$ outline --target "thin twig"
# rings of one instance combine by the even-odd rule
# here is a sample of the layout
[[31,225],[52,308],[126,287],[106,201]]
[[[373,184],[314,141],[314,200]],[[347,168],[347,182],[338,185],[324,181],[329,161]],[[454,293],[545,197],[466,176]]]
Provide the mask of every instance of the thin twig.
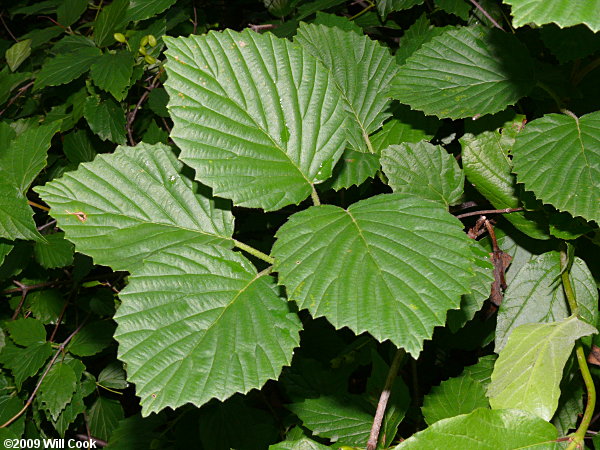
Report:
[[273,29],[277,27],[277,25],[273,24],[248,24],[248,28],[257,33],[261,31]]
[[518,208],[508,208],[497,210],[484,210],[469,212],[454,216],[459,219],[467,217],[488,214],[505,214],[514,212],[523,211],[523,210],[522,206]]
[[51,209],[47,207],[34,202],[30,200],[28,200],[28,204],[31,206],[35,207],[44,211],[49,212],[50,210]]
[[387,405],[391,392],[392,385],[397,373],[405,353],[404,349],[398,349],[388,372],[384,387],[381,393],[373,423],[371,430],[369,439],[367,443],[367,450],[374,450],[376,449],[380,431]]
[[2,116],[7,109],[27,90],[34,85],[34,81],[31,81],[17,90],[17,92],[8,102],[5,107],[5,108],[0,111],[0,116]]
[[63,318],[69,303],[69,299],[68,299],[64,301],[63,306],[60,313],[52,333],[49,339],[50,342],[53,342],[55,337]]
[[14,312],[12,317],[11,320],[16,320],[21,310],[27,296],[28,292],[28,290],[27,286],[13,279],[13,283],[18,286],[21,291],[21,299],[17,307]]
[[3,13],[1,11],[0,14],[0,19],[4,27],[13,40],[14,40],[19,43],[19,39],[17,39],[8,27],[5,22],[3,17]]
[[132,130],[133,126],[137,113],[150,94],[150,92],[158,86],[160,82],[160,77],[162,74],[162,67],[154,77],[152,83],[147,87],[145,92],[141,96],[133,110],[128,114],[126,126],[129,142],[131,146],[137,145],[133,138],[133,134]]
[[497,28],[503,31],[505,31],[501,25],[482,7],[474,0],[470,0],[470,1],[476,8],[480,10],[485,17]]
[[58,357],[62,352],[75,335],[77,335],[87,321],[87,316],[78,327],[66,338],[64,342],[60,344],[56,352],[46,368],[46,369],[42,375],[39,379],[33,391],[22,409],[7,421],[0,426],[0,428],[4,428],[10,425],[22,415],[26,411],[33,401],[43,381],[47,375],[54,364]]
[[196,35],[197,33],[197,28],[198,24],[197,15],[197,9],[194,0],[193,5],[193,7],[194,19],[192,23],[193,23],[193,33],[191,34]]
[[38,231],[41,231],[57,223],[57,220],[55,219],[47,223],[38,227],[37,228]]

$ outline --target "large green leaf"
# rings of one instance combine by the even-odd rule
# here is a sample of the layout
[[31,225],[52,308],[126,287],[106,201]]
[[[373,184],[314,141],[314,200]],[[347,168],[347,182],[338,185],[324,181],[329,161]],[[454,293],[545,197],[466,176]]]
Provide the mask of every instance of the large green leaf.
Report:
[[391,95],[402,102],[427,114],[455,119],[498,112],[517,101],[534,87],[533,64],[527,50],[514,36],[495,29],[488,29],[478,26],[449,30],[425,43],[407,59],[391,86]]
[[100,56],[101,52],[98,48],[86,46],[67,53],[60,54],[47,60],[36,77],[35,86],[38,89],[48,86],[55,86],[71,82],[87,71],[90,67]]
[[152,146],[141,144],[136,147],[119,147],[112,155],[99,155],[93,162],[81,164],[77,171],[66,173],[63,177],[35,189],[52,209],[51,213],[69,240],[75,243],[78,251],[92,256],[97,264],[108,265],[116,270],[134,270],[144,258],[159,250],[183,243],[224,243],[229,246],[233,228],[233,217],[229,212],[219,208],[207,197],[198,193],[198,187],[180,174],[183,166],[175,157],[169,147],[159,144]]
[[553,0],[551,3],[543,0],[503,0],[503,2],[512,6],[513,23],[515,27],[519,27],[531,23],[538,25],[550,23],[555,23],[562,27],[567,27],[583,23],[595,32],[600,30],[600,0],[588,0],[581,2],[575,2],[568,0]]
[[134,54],[127,51],[122,51],[115,53],[105,52],[91,67],[90,75],[95,84],[100,88],[112,94],[119,101],[123,100],[127,94],[133,69],[134,59]]
[[277,232],[277,239],[272,252],[276,259],[274,268],[279,274],[279,281],[286,287],[289,298],[297,302],[300,308],[308,308],[314,317],[325,316],[336,328],[347,326],[358,334],[367,331],[381,341],[388,339],[415,356],[419,354],[424,340],[430,338],[435,326],[444,324],[447,310],[459,308],[461,294],[468,292],[473,273],[470,268],[472,257],[469,240],[463,232],[461,223],[448,213],[442,205],[405,194],[383,194],[355,203],[346,210],[332,205],[317,206],[295,214]]
[[232,199],[236,205],[274,210],[304,200],[314,189],[314,185],[330,177],[333,166],[342,153],[345,143],[345,122],[349,116],[342,99],[328,70],[309,54],[288,41],[269,34],[260,35],[248,30],[238,33],[229,31],[185,38],[168,38],[167,90],[170,96],[169,108],[174,124],[171,136],[181,149],[181,159],[196,170],[197,179],[213,188],[216,195]]
[[454,450],[476,449],[481,450],[510,450],[519,449],[552,450],[561,448],[554,440],[558,437],[556,427],[528,412],[516,410],[492,410],[480,408],[471,413],[439,421],[423,431],[417,433],[394,449],[399,450],[437,450],[441,449]]
[[424,419],[429,426],[440,420],[463,414],[467,414],[479,408],[485,408],[489,407],[484,388],[477,381],[466,375],[444,381],[438,386],[434,387],[429,394],[424,397],[422,409]]
[[402,192],[411,194],[438,202],[447,207],[460,201],[463,193],[464,181],[464,175],[453,156],[441,147],[423,141],[415,144],[406,143],[399,145],[392,145],[382,152],[381,164],[384,172],[388,178],[389,184],[395,192]]
[[[529,262],[522,266],[516,275],[512,278],[504,295],[503,301],[498,313],[495,346],[495,351],[499,352],[505,345],[512,331],[520,325],[528,323],[544,323],[560,321],[568,317],[570,313],[560,280],[561,266],[559,252],[548,252],[538,256],[533,256]],[[575,258],[570,274],[578,305],[580,317],[588,323],[595,326],[598,316],[598,294],[594,278],[583,260]]]
[[587,220],[594,220],[600,223],[600,112],[595,112],[578,118],[572,115],[550,114],[529,123],[517,137],[513,150],[514,169],[519,183],[523,183],[526,189],[534,192],[536,197],[560,210],[568,211],[574,216],[581,216]]
[[277,295],[274,283],[268,275],[257,274],[253,265],[242,256],[227,249],[186,242],[184,246],[164,250],[148,258],[140,270],[132,274],[129,285],[120,293],[122,303],[115,316],[118,326],[115,337],[119,343],[119,358],[127,364],[128,380],[136,384],[136,391],[141,400],[144,415],[170,406],[174,408],[187,403],[201,405],[213,398],[223,400],[238,392],[245,393],[254,388],[260,388],[268,379],[277,379],[283,366],[290,364],[293,350],[299,343],[300,322],[295,314],[289,312],[287,303]]
[[560,394],[559,386],[563,375],[563,369],[577,339],[597,332],[596,328],[573,316],[563,321],[544,324],[527,324],[517,327],[511,334],[507,343],[500,353],[492,374],[492,381],[488,389],[488,395],[493,409],[514,408],[530,412],[546,420],[550,420],[557,408]]

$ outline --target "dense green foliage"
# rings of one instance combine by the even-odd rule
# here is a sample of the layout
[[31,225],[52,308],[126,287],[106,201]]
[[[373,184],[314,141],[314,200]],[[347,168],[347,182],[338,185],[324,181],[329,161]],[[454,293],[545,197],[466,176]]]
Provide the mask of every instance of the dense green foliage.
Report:
[[571,4],[566,0],[478,0],[280,0],[216,2],[195,0],[19,0],[0,12],[0,292],[0,437],[7,447],[18,439],[93,438],[109,448],[310,449],[351,447],[437,449],[593,448],[595,387],[600,371],[587,362],[599,364],[598,321],[600,190],[600,0]]

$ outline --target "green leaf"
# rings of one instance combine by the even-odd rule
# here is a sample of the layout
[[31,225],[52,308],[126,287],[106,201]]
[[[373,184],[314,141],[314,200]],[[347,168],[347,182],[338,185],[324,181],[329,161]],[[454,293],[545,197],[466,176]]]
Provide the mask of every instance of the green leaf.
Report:
[[182,150],[180,158],[197,171],[195,178],[213,188],[215,195],[232,199],[236,205],[274,210],[290,204],[297,204],[311,194],[315,184],[330,178],[332,168],[344,149],[344,125],[348,116],[341,97],[329,72],[309,54],[288,41],[269,34],[260,35],[248,30],[239,33],[228,31],[187,38],[167,39],[169,61],[167,65],[168,80],[165,84],[170,97],[169,108],[174,124],[171,137]]
[[97,321],[85,325],[75,336],[68,345],[67,350],[71,353],[78,356],[91,356],[101,351],[112,343],[112,339],[115,328],[113,321]]
[[91,67],[90,74],[92,79],[97,86],[107,92],[111,93],[116,99],[120,101],[124,99],[130,86],[130,80],[133,72],[134,54],[127,51],[121,51],[114,53],[106,52],[100,57],[96,61]]
[[492,410],[480,408],[471,413],[439,421],[423,431],[417,433],[397,446],[395,450],[407,450],[411,449],[426,450],[438,450],[442,448],[450,450],[475,449],[504,450],[525,449],[548,450],[560,448],[558,443],[552,442],[558,437],[557,432],[553,425],[528,412],[516,410]]
[[47,86],[55,86],[65,84],[74,80],[89,70],[90,66],[101,56],[101,52],[98,48],[92,47],[81,47],[71,52],[60,54],[48,59],[42,67],[36,78],[35,85],[35,89],[41,89]]
[[434,387],[429,394],[424,397],[423,404],[421,409],[426,423],[430,425],[440,420],[464,414],[468,414],[479,408],[488,408],[489,404],[483,388],[479,383],[468,376],[462,376],[444,381],[438,386]]
[[102,9],[95,23],[93,38],[98,47],[103,47],[111,44],[115,42],[113,35],[116,31],[121,31],[121,28],[126,26],[128,21],[126,15],[131,0],[114,0],[114,1]]
[[103,369],[98,376],[98,384],[105,387],[115,389],[125,389],[129,386],[126,380],[126,374],[123,368],[121,363],[115,361]]
[[[560,280],[561,269],[560,256],[559,252],[548,252],[538,256],[533,256],[529,262],[522,266],[518,272],[511,280],[504,295],[503,301],[498,313],[495,346],[495,351],[499,352],[506,344],[513,330],[520,325],[528,323],[546,323],[559,321],[567,318],[570,314],[566,298]],[[598,316],[598,294],[593,276],[582,259],[575,258],[570,274],[578,305],[580,317],[588,323],[595,326]]]
[[113,431],[124,417],[124,413],[123,408],[118,400],[113,399],[109,399],[105,397],[99,396],[89,410],[87,419],[91,434],[95,437],[108,441]]
[[144,20],[157,15],[161,13],[175,4],[177,0],[130,0],[126,15],[127,21],[132,21],[132,22]]
[[82,382],[78,383],[74,394],[70,402],[68,403],[60,414],[56,421],[53,421],[53,425],[61,437],[64,437],[66,431],[79,415],[85,412],[87,408],[83,401],[83,399],[95,391],[95,385],[92,380],[87,379]]
[[42,382],[38,394],[38,398],[49,412],[55,422],[67,404],[70,403],[77,386],[77,378],[73,369],[68,365],[61,362],[57,362],[51,368]]
[[330,448],[330,447],[319,443],[306,437],[301,437],[301,438],[292,440],[288,440],[269,446],[269,450],[326,450]]
[[555,23],[561,27],[566,27],[583,23],[595,32],[600,30],[600,0],[589,0],[585,2],[574,3],[568,0],[555,0],[550,3],[543,0],[503,0],[503,2],[512,6],[513,26],[518,27],[531,23],[538,25],[550,23]]
[[406,60],[420,48],[424,44],[428,42],[433,38],[442,34],[448,30],[453,29],[454,28],[449,26],[443,27],[438,27],[432,26],[425,13],[423,13],[405,32],[400,41],[400,45],[396,52],[395,56],[397,64],[401,65],[405,64]]
[[457,163],[455,158],[440,146],[435,146],[426,142],[422,141],[416,144],[408,143],[390,146],[382,152],[381,163],[383,171],[388,178],[389,184],[395,192],[411,194],[426,199],[432,200],[442,204],[446,207],[460,202],[463,193],[464,181],[464,175]]
[[316,399],[308,399],[303,402],[285,406],[295,413],[302,421],[304,426],[310,430],[316,436],[329,438],[338,444],[356,446],[362,446],[367,442],[374,418],[372,414],[363,409],[356,398],[349,396],[343,397],[323,396]]
[[12,72],[16,71],[23,62],[30,56],[31,52],[31,47],[32,39],[26,39],[18,42],[14,44],[6,51],[5,56],[6,61],[9,67]]
[[549,203],[561,210],[570,212],[574,216],[581,216],[587,220],[600,221],[600,112],[595,112],[578,118],[570,115],[550,114],[529,123],[517,137],[513,150],[514,171],[517,175],[517,180],[544,202]]
[[594,33],[587,27],[583,25],[574,26],[569,28],[561,29],[557,26],[553,24],[544,26],[540,30],[540,35],[545,46],[556,56],[560,63],[564,63],[578,59],[584,58],[595,53],[600,50],[600,34]]
[[9,369],[13,374],[17,388],[20,390],[22,383],[28,378],[36,374],[52,353],[51,343],[47,342],[34,344],[24,348],[17,347],[12,344],[7,342],[0,353],[0,361],[6,369]]
[[422,4],[425,0],[377,0],[377,5],[378,11],[383,20],[385,20],[388,14],[393,11],[398,11],[411,8],[416,5]]
[[496,359],[497,359],[497,355],[486,355],[488,356],[481,357],[476,364],[469,366],[465,367],[463,372],[463,376],[467,376],[478,382],[486,392],[491,381],[491,377]]
[[[408,59],[391,85],[390,92],[393,97],[427,114],[455,119],[498,112],[515,103],[530,92],[535,82],[533,76],[533,63],[526,49],[515,36],[496,30],[477,26],[449,30],[425,43]],[[506,54],[511,54],[510,64],[505,63]]]
[[167,109],[167,105],[169,98],[167,93],[164,88],[156,88],[151,91],[148,97],[147,105],[154,113],[160,117],[169,117],[169,113]]
[[[460,140],[462,147],[462,161],[465,175],[481,194],[489,200],[495,208],[500,209],[523,207],[515,186],[515,177],[512,173],[512,163],[509,157],[514,141],[510,131],[505,128],[502,133],[495,131],[484,132],[475,136],[471,134],[464,135]],[[534,239],[550,239],[545,229],[547,225],[540,213],[527,212],[514,212],[503,216],[516,227],[516,228]],[[518,119],[511,126],[518,127]]]
[[58,289],[45,289],[43,290],[35,291],[28,294],[27,299],[29,303],[28,309],[30,310],[33,316],[44,324],[56,324],[59,317],[60,317],[65,301],[65,300]]
[[355,21],[343,16],[339,16],[319,11],[316,15],[316,18],[311,22],[315,25],[324,25],[330,27],[335,27],[345,31],[351,31],[355,32],[360,35],[364,35],[363,29],[357,25]]
[[229,245],[233,229],[233,218],[230,212],[223,209],[207,197],[199,194],[197,185],[180,175],[183,167],[168,147],[159,144],[152,146],[140,144],[136,147],[119,147],[112,155],[99,155],[93,162],[80,164],[78,171],[67,173],[61,178],[36,189],[47,204],[51,206],[53,215],[68,239],[75,243],[77,250],[94,258],[95,263],[107,265],[116,270],[133,270],[140,265],[143,259],[160,250],[179,244],[196,242]]
[[16,239],[35,240],[39,240],[43,239],[37,230],[32,217],[33,213],[27,202],[26,198],[15,186],[4,183],[0,181],[0,210],[3,212],[0,215],[0,237],[12,240]]
[[435,0],[435,5],[446,12],[457,16],[464,20],[468,20],[471,7],[465,0]]
[[2,265],[7,255],[11,252],[14,247],[14,245],[10,244],[9,241],[6,241],[2,239],[0,239],[0,266]]
[[45,268],[54,268],[67,266],[72,264],[74,255],[74,245],[64,238],[64,233],[61,232],[44,236],[46,242],[37,242],[34,247],[34,254],[36,259],[41,266]]
[[63,139],[63,152],[69,161],[77,164],[84,162],[92,161],[97,153],[93,146],[92,142],[86,130],[77,130],[66,135]]
[[150,144],[162,143],[167,144],[169,137],[168,131],[164,130],[158,126],[155,120],[152,120],[146,131],[143,136],[143,142]]
[[582,383],[579,378],[575,377],[570,380],[564,380],[561,384],[561,392],[557,409],[552,419],[551,423],[557,428],[560,435],[567,435],[570,430],[576,429],[579,417],[583,411],[583,397],[584,393]]
[[278,230],[272,252],[276,259],[274,270],[279,272],[279,282],[286,286],[288,297],[316,317],[324,316],[337,328],[347,326],[358,334],[367,331],[380,341],[388,339],[414,356],[418,355],[425,339],[430,338],[435,326],[444,324],[447,310],[459,308],[460,295],[467,292],[472,277],[470,241],[462,231],[462,225],[439,204],[404,194],[383,194],[355,203],[346,210],[332,205],[313,207],[295,214]]
[[[19,413],[23,407],[23,402],[19,397],[10,395],[0,396],[0,420],[3,424],[5,423]],[[6,430],[14,433],[14,435],[10,437],[17,440],[23,432],[24,428],[24,417],[17,420],[7,428],[0,429],[3,431]],[[0,436],[5,438],[9,436]],[[3,448],[7,448],[5,444]]]
[[254,388],[260,388],[267,380],[279,377],[282,366],[290,364],[293,348],[298,345],[300,324],[298,318],[289,312],[286,302],[277,295],[271,277],[264,275],[258,275],[253,265],[239,254],[226,249],[185,242],[184,246],[164,250],[146,259],[144,266],[130,277],[129,284],[120,294],[122,303],[115,316],[118,326],[115,337],[119,343],[119,359],[127,364],[128,380],[136,384],[136,394],[140,396],[144,415],[160,410],[168,406],[175,407],[188,403],[202,405],[212,398],[223,400],[238,392],[244,393]]
[[368,178],[374,176],[380,167],[379,158],[378,154],[365,153],[346,148],[334,168],[331,178],[320,186],[325,190],[332,188],[337,191],[343,188],[347,188],[354,185],[360,185]]
[[27,346],[46,342],[46,331],[44,325],[40,321],[30,318],[24,318],[11,321],[6,323],[6,327],[10,334],[10,336],[15,343],[22,346]]
[[110,450],[145,450],[150,448],[162,434],[155,430],[164,424],[164,418],[160,415],[152,415],[146,418],[142,418],[139,413],[120,421],[117,427],[114,429],[110,439]]
[[88,8],[88,0],[64,0],[57,9],[57,18],[59,23],[64,26],[68,27],[74,24]]
[[525,324],[514,329],[496,361],[488,394],[493,409],[514,408],[530,412],[546,420],[550,420],[557,408],[560,394],[559,384],[562,378],[564,366],[578,338],[599,332],[596,328],[573,316],[563,321],[544,324]]
[[110,98],[102,100],[98,97],[94,96],[88,96],[85,102],[84,111],[84,115],[92,131],[96,134],[103,140],[107,140],[119,144],[125,144],[126,140],[126,122],[125,113],[121,105]]

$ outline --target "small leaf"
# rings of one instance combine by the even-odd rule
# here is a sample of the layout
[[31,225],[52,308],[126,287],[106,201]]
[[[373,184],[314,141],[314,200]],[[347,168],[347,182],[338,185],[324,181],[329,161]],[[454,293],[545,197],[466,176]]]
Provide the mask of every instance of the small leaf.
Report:
[[32,39],[26,39],[18,42],[14,44],[6,51],[5,56],[6,61],[9,67],[12,72],[16,71],[23,62],[30,56],[31,52],[31,47]]
[[0,237],[12,240],[16,239],[35,240],[41,240],[43,239],[37,230],[35,222],[33,220],[33,211],[29,206],[26,198],[15,186],[4,183],[0,181],[0,210],[3,212],[0,215]]
[[63,152],[69,161],[77,164],[84,162],[92,161],[97,153],[93,146],[92,142],[86,130],[78,130],[65,135],[63,141]]
[[176,3],[176,0],[130,0],[128,9],[126,13],[127,21],[131,21],[133,22],[148,19],[161,13]]
[[308,308],[314,317],[325,316],[336,328],[347,326],[357,334],[367,331],[380,341],[388,339],[415,356],[419,354],[424,340],[430,338],[435,326],[444,324],[447,310],[459,308],[460,295],[467,292],[472,275],[470,242],[462,230],[462,225],[439,204],[404,194],[383,194],[353,204],[347,210],[331,205],[316,206],[295,214],[278,231],[272,253],[276,259],[274,270],[279,273],[279,282],[286,286],[288,296],[302,308]]
[[388,14],[393,11],[398,11],[402,10],[409,9],[416,5],[422,4],[425,0],[377,0],[377,5],[378,11],[383,20],[385,20]]
[[463,193],[464,181],[464,176],[454,157],[441,147],[432,145],[424,141],[414,144],[393,145],[382,151],[381,161],[382,169],[389,180],[389,184],[395,192],[399,192],[411,194],[440,203],[447,207],[460,201]]
[[91,66],[90,75],[95,84],[100,88],[112,94],[116,100],[120,101],[124,99],[130,86],[130,80],[133,71],[134,57],[133,53],[125,51],[121,51],[114,53],[106,52]]
[[563,321],[544,324],[527,324],[517,327],[510,335],[507,343],[500,353],[492,375],[492,381],[488,389],[488,395],[493,409],[514,408],[530,412],[546,420],[550,420],[557,408],[560,394],[559,384],[562,378],[564,366],[578,338],[599,332],[596,328],[573,316]]
[[543,0],[503,0],[503,3],[512,5],[513,26],[518,27],[532,23],[539,25],[550,23],[555,23],[561,27],[566,27],[583,23],[589,27],[594,32],[600,31],[600,0],[590,0],[580,3],[574,3],[568,0],[555,0],[550,3]]
[[109,399],[105,397],[99,396],[89,410],[87,420],[91,434],[95,437],[108,441],[113,431],[124,417],[124,413],[123,408],[118,400],[113,399]]
[[579,418],[583,411],[583,400],[584,392],[582,382],[576,377],[570,380],[564,380],[561,384],[561,392],[557,409],[552,419],[551,423],[556,426],[560,435],[567,435],[570,430],[574,430],[577,426]]
[[101,351],[112,343],[112,339],[115,328],[113,321],[97,321],[85,325],[74,337],[68,345],[67,350],[71,353],[78,356],[91,356]]
[[489,407],[489,403],[486,397],[484,389],[479,383],[468,376],[462,376],[443,381],[440,385],[433,388],[430,393],[425,396],[423,401],[423,405],[421,409],[426,422],[429,426],[440,420],[464,414],[468,414],[476,409]]
[[270,34],[259,35],[248,30],[241,33],[227,31],[186,38],[167,38],[169,61],[167,67],[168,78],[165,85],[170,97],[169,109],[174,123],[171,137],[182,150],[180,159],[196,170],[197,179],[213,188],[215,195],[233,199],[235,205],[275,210],[290,204],[296,204],[308,197],[316,184],[330,177],[333,166],[343,152],[345,136],[344,125],[348,115],[330,73],[313,57],[287,40],[277,38]]
[[63,26],[68,27],[74,24],[88,8],[88,0],[65,0],[57,7],[57,18],[59,23]]
[[439,421],[423,431],[417,433],[397,446],[394,450],[437,450],[441,449],[460,450],[476,448],[481,449],[508,450],[521,449],[559,449],[558,444],[554,443],[558,436],[556,428],[551,424],[528,412],[516,410],[492,410],[480,408],[467,415],[462,415]]
[[180,175],[183,168],[168,146],[140,144],[135,147],[118,147],[114,153],[109,155],[99,155],[93,162],[80,164],[79,170],[65,174],[62,178],[35,189],[51,207],[53,215],[68,239],[75,243],[78,251],[92,256],[97,264],[109,265],[116,270],[133,270],[140,265],[143,259],[160,250],[177,244],[197,242],[230,245],[233,228],[233,218],[230,212],[222,209],[207,197],[197,193],[198,186]]
[[481,357],[476,364],[469,366],[465,367],[462,375],[467,376],[478,382],[486,392],[490,382],[491,382],[491,377],[496,359],[497,359],[497,355],[486,355],[488,356]]
[[514,171],[517,175],[518,182],[523,183],[526,189],[534,192],[537,198],[575,216],[581,216],[587,220],[600,221],[600,111],[578,117],[561,114],[548,114],[527,124],[525,128],[517,137],[513,150]]
[[40,321],[30,318],[24,318],[11,321],[6,323],[6,327],[10,334],[10,336],[15,343],[22,346],[27,346],[35,344],[46,343],[46,331],[44,325]]
[[[391,85],[391,96],[429,115],[435,115],[441,118],[447,117],[455,119],[498,112],[513,104],[531,91],[534,84],[532,61],[525,47],[514,36],[495,29],[488,29],[478,26],[449,30],[425,43],[408,59]],[[506,64],[504,57],[507,53],[511,55],[510,64]]]
[[125,389],[129,386],[126,380],[126,374],[123,368],[121,363],[117,362],[113,362],[103,369],[98,376],[98,384],[105,387],[115,389]]
[[250,262],[239,254],[223,248],[186,243],[184,246],[166,249],[147,259],[141,269],[131,275],[129,284],[120,294],[122,303],[115,316],[118,326],[115,337],[119,344],[119,359],[127,364],[128,380],[136,384],[136,394],[140,396],[144,416],[169,406],[175,408],[188,402],[199,406],[214,398],[223,400],[238,392],[245,393],[254,388],[260,388],[267,380],[279,377],[282,366],[290,364],[293,348],[298,346],[300,323],[296,315],[289,312],[286,302],[275,293],[272,279],[265,275],[259,276]]
[[35,85],[35,89],[41,89],[47,86],[55,86],[65,84],[74,80],[89,70],[90,66],[101,56],[101,52],[98,48],[85,46],[77,49],[68,53],[63,53],[48,59],[42,67],[36,78]]
[[435,5],[446,12],[457,16],[464,20],[468,20],[471,7],[465,0],[435,0]]
[[396,52],[395,56],[397,64],[401,65],[405,64],[407,59],[419,49],[424,44],[428,42],[433,38],[442,34],[446,31],[454,28],[449,26],[441,27],[432,26],[425,13],[423,13],[405,32],[401,38],[399,47]]
[[68,365],[57,361],[51,368],[42,382],[38,394],[38,398],[49,412],[55,422],[67,404],[70,403],[77,386],[77,379],[74,370]]
[[64,238],[64,233],[61,232],[44,236],[45,242],[37,242],[34,247],[34,254],[36,259],[41,266],[45,268],[55,268],[67,266],[72,264],[74,255],[74,245]]
[[93,38],[99,48],[112,44],[115,40],[113,36],[115,31],[120,31],[121,28],[126,26],[128,21],[126,16],[126,12],[130,4],[130,0],[115,0],[107,6],[104,6],[95,22]]
[[3,348],[0,354],[0,363],[7,369],[11,370],[17,387],[20,391],[23,381],[36,374],[44,364],[52,352],[51,344],[48,341],[43,343],[37,343],[24,348],[19,348],[8,342]]
[[119,144],[125,144],[126,140],[126,122],[125,113],[120,104],[109,98],[102,100],[98,97],[94,96],[90,96],[85,100],[84,115],[92,131],[96,134],[103,140],[107,140]]

